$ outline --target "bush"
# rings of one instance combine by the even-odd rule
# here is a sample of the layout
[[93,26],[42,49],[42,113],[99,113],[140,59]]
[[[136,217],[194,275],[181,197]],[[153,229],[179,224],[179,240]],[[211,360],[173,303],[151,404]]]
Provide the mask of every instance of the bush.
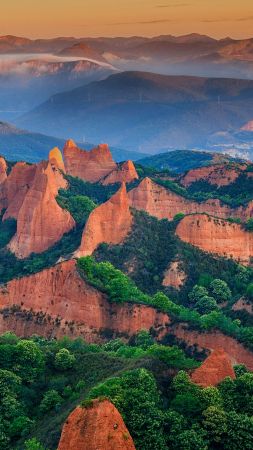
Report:
[[61,349],[56,353],[55,358],[54,364],[57,369],[60,370],[67,370],[73,367],[73,366],[75,362],[75,356],[72,354],[71,354],[69,350],[65,348]]

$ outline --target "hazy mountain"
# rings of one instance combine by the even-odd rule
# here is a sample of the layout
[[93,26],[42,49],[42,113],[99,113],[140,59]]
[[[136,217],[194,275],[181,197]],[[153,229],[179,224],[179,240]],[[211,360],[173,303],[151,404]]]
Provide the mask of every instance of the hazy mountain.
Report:
[[[216,145],[220,143],[220,133],[230,133],[227,138],[231,139],[232,133],[239,130],[242,126],[253,118],[253,80],[215,79],[188,77],[164,76],[150,73],[136,72],[126,72],[110,76],[104,80],[87,85],[74,90],[56,95],[29,113],[20,118],[17,122],[20,126],[48,134],[54,134],[60,137],[68,135],[78,140],[85,136],[88,141],[94,142],[103,140],[114,146],[147,152],[164,151],[171,148],[206,148],[209,144]],[[225,143],[222,136],[221,143]],[[234,137],[230,145],[235,142]]]
[[252,78],[253,69],[252,48],[252,39],[237,40],[229,38],[217,40],[208,36],[194,33],[182,36],[162,35],[149,38],[134,36],[130,37],[98,38],[83,38],[65,37],[50,39],[38,39],[34,40],[12,36],[0,36],[0,54],[48,53],[65,55],[72,57],[88,58],[111,63],[121,70],[137,70],[152,71],[157,73],[184,75],[245,78]]
[[73,58],[73,60],[63,57],[52,57],[49,55],[21,55],[13,57],[8,55],[0,57],[0,93],[1,117],[6,120],[11,120],[18,115],[38,105],[52,95],[58,92],[71,89],[95,80],[101,80],[113,72],[112,67],[103,63],[94,62],[82,59]]
[[[33,133],[25,130],[20,129],[10,124],[0,121],[0,154],[10,161],[23,160],[30,162],[37,162],[43,159],[47,159],[49,150],[56,146],[62,149],[65,143],[65,139],[58,138],[37,133]],[[130,159],[132,160],[136,160],[147,155],[138,152],[130,151],[118,148],[110,148],[114,159],[117,163],[118,162]],[[79,143],[79,148],[91,149],[96,144],[86,143]]]
[[216,153],[203,152],[199,151],[183,150],[175,150],[177,151],[172,151],[158,154],[153,156],[142,158],[137,162],[143,166],[161,170],[167,169],[177,173],[182,173],[189,170],[194,168],[206,166],[211,164],[214,162],[217,164],[226,161],[231,161],[235,159],[228,156],[223,155],[219,155]]

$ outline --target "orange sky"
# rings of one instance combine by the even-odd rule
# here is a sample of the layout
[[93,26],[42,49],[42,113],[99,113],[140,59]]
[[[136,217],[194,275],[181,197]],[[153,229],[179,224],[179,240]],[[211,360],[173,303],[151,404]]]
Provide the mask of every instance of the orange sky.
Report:
[[173,34],[177,35],[195,32],[203,33],[218,37],[224,37],[228,35],[237,38],[241,38],[253,36],[253,0],[120,0],[0,0],[1,4],[0,15],[0,35],[9,34],[32,37],[75,36],[116,36]]

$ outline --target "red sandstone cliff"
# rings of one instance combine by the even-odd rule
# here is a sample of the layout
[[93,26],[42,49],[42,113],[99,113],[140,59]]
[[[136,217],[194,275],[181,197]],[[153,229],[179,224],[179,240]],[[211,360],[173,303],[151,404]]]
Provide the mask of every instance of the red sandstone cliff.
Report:
[[114,170],[107,176],[105,178],[102,182],[103,185],[126,182],[124,183],[130,183],[139,178],[134,165],[132,161],[131,162],[130,160],[125,162]]
[[180,261],[173,261],[169,266],[165,273],[164,272],[163,286],[168,287],[172,287],[176,289],[180,289],[181,285],[182,286],[186,280],[186,276],[185,272],[181,269],[180,265]]
[[220,255],[228,258],[231,257],[244,264],[249,264],[251,257],[253,257],[253,234],[244,230],[240,225],[208,216],[204,214],[198,214],[184,217],[177,226],[176,233],[181,240],[200,248],[205,251]]
[[63,150],[65,166],[67,174],[73,176],[78,177],[86,181],[92,182],[96,182],[103,178],[115,169],[117,168],[117,166],[113,159],[110,151],[108,145],[102,144],[95,148],[90,151],[80,150],[72,140],[68,140],[65,145]]
[[77,257],[91,255],[98,246],[100,244],[104,242],[111,244],[118,244],[122,242],[130,231],[132,224],[132,216],[130,211],[128,198],[125,184],[122,184],[121,188],[106,202],[93,210],[89,217],[84,229],[82,238],[81,245],[76,253]]
[[235,373],[229,355],[221,348],[214,350],[207,358],[199,368],[195,369],[191,376],[191,380],[195,383],[200,385],[203,387],[214,386],[218,384],[226,377],[235,378]]
[[[109,303],[105,295],[85,282],[79,274],[74,260],[69,260],[30,276],[12,280],[6,286],[2,286],[0,292],[0,309],[7,311],[5,315],[0,315],[0,334],[9,329],[22,336],[28,336],[36,333],[47,337],[74,336],[83,335],[87,341],[96,342],[103,340],[103,331],[111,332],[111,335],[131,336],[142,329],[154,328],[158,333],[164,331],[169,321],[168,315],[155,311],[154,308],[142,305]],[[8,309],[10,309],[17,304],[24,312],[8,313]],[[25,311],[29,312],[33,310],[28,321]],[[37,319],[40,317],[44,318],[41,322]],[[54,322],[58,318],[58,325]]]
[[49,152],[49,161],[53,169],[58,169],[64,172],[65,172],[65,168],[63,159],[62,154],[59,148],[55,147]]
[[33,181],[30,188],[26,194],[17,216],[17,231],[9,245],[10,250],[15,253],[18,258],[24,258],[28,256],[32,253],[39,253],[44,251],[61,239],[64,233],[68,232],[74,227],[75,223],[68,211],[62,209],[57,203],[55,198],[60,187],[66,187],[66,182],[58,171],[55,173],[50,164],[46,162],[41,162],[37,167]]
[[109,400],[100,401],[95,399],[90,406],[85,408],[77,407],[69,416],[64,424],[58,449],[59,450],[135,450],[134,443],[127,429],[120,413]]
[[23,203],[25,197],[28,191],[32,184],[35,174],[37,165],[30,165],[26,163],[22,162],[17,162],[13,167],[9,175],[1,185],[0,188],[0,205],[1,209],[5,208],[6,210],[3,219],[4,220],[10,217],[17,219],[18,213]]
[[2,157],[0,157],[0,184],[2,184],[5,180],[7,177],[7,165],[5,159]]
[[147,177],[139,185],[139,186],[131,190],[128,194],[130,205],[137,210],[143,210],[159,219],[167,218],[168,220],[172,220],[176,214],[181,213],[187,214],[198,213],[203,213],[205,212],[219,217],[226,218],[233,216],[242,218],[245,214],[244,208],[232,209],[226,205],[222,205],[218,199],[211,199],[204,202],[198,203],[187,199],[157,184]]
[[219,164],[193,169],[189,171],[183,176],[180,183],[186,187],[193,183],[200,180],[204,180],[211,184],[219,186],[223,186],[228,185],[232,183],[237,179],[241,172],[247,169],[247,164],[235,164],[230,163],[228,164]]

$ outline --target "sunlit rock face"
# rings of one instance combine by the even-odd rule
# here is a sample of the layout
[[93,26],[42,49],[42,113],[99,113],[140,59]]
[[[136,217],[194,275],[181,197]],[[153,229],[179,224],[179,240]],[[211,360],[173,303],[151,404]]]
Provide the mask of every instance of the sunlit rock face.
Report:
[[98,146],[90,151],[80,150],[72,140],[68,140],[65,145],[63,150],[64,156],[65,167],[67,174],[76,177],[80,178],[86,181],[92,182],[96,182],[100,180],[106,176],[115,169],[118,168],[116,164],[113,160],[111,153],[107,144],[102,144]]
[[125,184],[122,184],[121,188],[106,202],[92,211],[85,226],[80,247],[76,253],[77,257],[91,255],[98,246],[100,244],[104,242],[110,244],[119,244],[125,239],[131,228],[133,219],[130,211],[128,198]]
[[63,159],[62,154],[59,148],[55,147],[49,153],[49,161],[53,169],[58,169],[62,171],[63,172],[65,172],[65,168]]
[[2,157],[0,157],[0,184],[2,184],[5,180],[7,177],[7,164],[4,158]]
[[172,287],[179,290],[184,284],[186,280],[187,276],[181,267],[181,265],[180,261],[173,261],[169,266],[165,272],[163,282],[162,281],[163,286],[168,287]]
[[246,164],[231,164],[219,164],[193,169],[187,172],[181,179],[181,183],[186,187],[197,181],[201,180],[205,180],[210,184],[218,186],[225,186],[230,184],[236,181],[240,174],[247,169],[248,165]]
[[118,169],[113,170],[108,176],[107,175],[103,181],[102,179],[102,184],[105,185],[124,182],[126,183],[130,183],[138,179],[139,177],[137,173],[134,165],[132,161],[130,160],[125,162],[120,166],[116,168]]
[[232,364],[231,359],[227,353],[222,348],[214,350],[208,358],[204,361],[202,365],[193,372],[191,376],[191,380],[195,383],[200,385],[204,387],[214,386],[220,383],[224,378],[229,377],[233,379],[235,378],[235,373]]
[[56,198],[59,188],[66,188],[66,182],[60,173],[53,170],[51,164],[47,162],[42,162],[36,166],[36,172],[31,186],[27,192],[17,215],[17,231],[9,245],[9,249],[19,258],[26,258],[32,253],[39,253],[44,251],[60,240],[63,234],[71,230],[74,226],[75,222],[68,211],[61,208],[57,203]]
[[221,256],[229,258],[231,257],[243,264],[249,264],[250,260],[253,255],[253,234],[244,230],[243,227],[235,223],[232,223],[203,214],[197,214],[195,215],[187,216],[182,219],[178,225],[176,231],[177,236],[182,240],[203,250]]
[[[121,304],[109,302],[105,294],[88,284],[82,277],[77,269],[75,260],[69,260],[32,275],[12,280],[0,288],[0,310],[12,309],[15,304],[25,313],[16,315],[12,313],[4,318],[0,313],[0,333],[11,330],[20,336],[30,336],[37,334],[50,338],[54,337],[59,338],[66,335],[71,337],[82,336],[89,342],[103,342],[106,338],[102,330],[110,330],[111,336],[118,336],[119,332],[129,337],[144,329],[154,329],[158,335],[165,330],[170,320],[167,314],[162,313],[149,306],[125,303]],[[46,318],[40,324],[37,320],[37,314],[41,314]],[[33,314],[27,322],[25,311],[32,311]]]
[[108,400],[94,400],[88,407],[77,407],[69,416],[64,424],[59,445],[57,450],[68,450],[72,449],[79,450],[135,450],[135,445],[128,431],[121,415],[114,405]]

